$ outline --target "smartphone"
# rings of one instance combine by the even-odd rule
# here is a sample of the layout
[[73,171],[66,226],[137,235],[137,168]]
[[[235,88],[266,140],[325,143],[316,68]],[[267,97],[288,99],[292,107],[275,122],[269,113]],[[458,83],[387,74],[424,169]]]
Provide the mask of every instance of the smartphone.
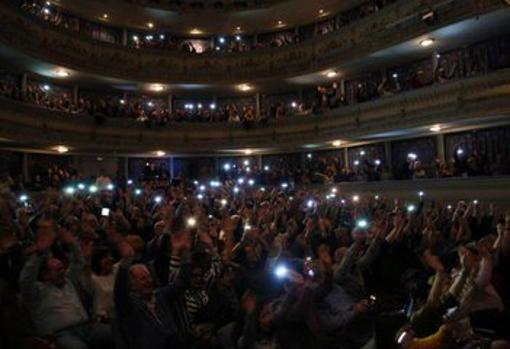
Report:
[[103,208],[102,208],[101,212],[101,216],[106,217],[108,217],[110,214],[110,209],[105,207]]

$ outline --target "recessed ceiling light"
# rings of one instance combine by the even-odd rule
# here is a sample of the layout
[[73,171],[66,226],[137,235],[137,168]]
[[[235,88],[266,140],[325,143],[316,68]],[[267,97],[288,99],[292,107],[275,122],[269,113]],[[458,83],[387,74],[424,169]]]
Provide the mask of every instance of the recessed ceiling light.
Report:
[[320,13],[322,15],[324,12],[323,8],[322,10],[321,8],[319,11],[319,15]]
[[156,84],[158,83],[154,84],[151,84],[149,88],[152,91],[156,92],[160,92],[164,90],[164,86],[160,84]]
[[241,29],[240,25],[239,27],[238,25],[236,28],[237,31],[240,31]]
[[109,17],[107,13],[104,13],[102,17],[104,18],[102,19],[108,19],[108,17]]
[[332,78],[336,76],[337,76],[338,73],[335,71],[328,71],[326,74],[326,75],[328,78]]
[[69,72],[63,69],[58,69],[54,71],[54,75],[58,77],[63,78],[67,77],[71,74]]
[[431,127],[430,128],[429,130],[433,132],[440,132],[442,128],[441,125],[435,125]]
[[58,151],[56,152],[63,154],[61,153],[65,153],[69,151],[69,148],[66,146],[62,145],[58,145],[58,146],[53,147],[53,150]]
[[279,25],[277,26],[284,26],[284,24],[282,20],[278,20],[277,24]]
[[155,150],[155,155],[159,157],[162,157],[166,155],[166,152],[165,152],[161,150],[157,150],[156,152]]
[[250,149],[246,149],[243,151],[245,155],[251,155],[253,152],[254,151]]
[[253,87],[245,83],[243,84],[238,85],[238,89],[242,91],[249,91],[253,89]]
[[342,144],[341,140],[336,140],[332,142],[332,145],[336,147],[342,146],[340,145]]
[[154,26],[155,25],[151,22],[148,22],[147,25],[148,28],[153,28]]
[[428,38],[423,40],[420,43],[420,45],[423,47],[428,47],[434,44],[435,40],[431,38]]
[[191,29],[189,33],[192,35],[199,35],[203,34],[203,31],[197,28],[192,28],[194,29]]

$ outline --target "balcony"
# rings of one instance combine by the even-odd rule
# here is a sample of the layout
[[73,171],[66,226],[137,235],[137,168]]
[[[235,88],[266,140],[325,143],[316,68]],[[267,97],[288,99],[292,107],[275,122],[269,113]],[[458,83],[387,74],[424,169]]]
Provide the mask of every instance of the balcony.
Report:
[[431,27],[421,20],[420,13],[431,9],[419,0],[408,0],[398,2],[367,18],[318,39],[284,47],[229,55],[208,54],[197,56],[192,56],[177,52],[168,52],[152,50],[137,50],[96,41],[57,29],[47,24],[35,21],[20,10],[3,3],[0,7],[0,15],[2,19],[2,29],[0,33],[0,40],[5,46],[41,60],[91,74],[128,80],[182,83],[237,83],[241,81],[272,79],[280,79],[319,71],[330,67],[335,64],[344,63],[418,36],[440,27],[462,19],[504,8],[504,4],[498,0],[477,1],[473,0],[448,0],[434,6],[439,21]]
[[[473,122],[478,125],[504,123],[510,112],[510,69],[504,69],[490,74],[432,86],[373,101],[331,110],[320,116],[300,116],[277,120],[265,126],[260,126],[247,130],[238,124],[221,123],[199,124],[179,123],[160,128],[146,128],[136,121],[129,119],[108,119],[104,125],[97,125],[92,117],[87,118],[42,109],[26,104],[6,99],[0,99],[1,110],[0,115],[0,137],[9,142],[5,147],[43,148],[63,143],[81,152],[106,151],[120,153],[140,153],[163,149],[173,153],[190,154],[206,154],[250,148],[278,152],[300,149],[307,144],[322,146],[335,139],[343,139],[354,143],[394,137],[410,136],[428,129],[431,124],[456,124]],[[22,140],[18,135],[25,135]]]

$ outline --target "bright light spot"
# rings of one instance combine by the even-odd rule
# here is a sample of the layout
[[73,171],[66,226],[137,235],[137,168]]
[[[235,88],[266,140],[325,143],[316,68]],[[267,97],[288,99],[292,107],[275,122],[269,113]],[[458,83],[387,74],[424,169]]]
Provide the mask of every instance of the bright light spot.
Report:
[[435,40],[431,38],[429,38],[422,40],[420,43],[420,45],[423,47],[428,47],[433,45],[435,41]]
[[59,145],[59,146],[54,147],[54,151],[55,150],[59,153],[65,153],[69,151],[69,148],[63,145]]
[[135,195],[139,195],[143,192],[142,191],[141,189],[135,189]]
[[152,91],[156,92],[160,92],[164,90],[164,86],[161,84],[151,84],[149,88]]
[[337,141],[333,141],[332,144],[334,147],[338,147],[341,146],[341,141],[339,140],[335,140]]
[[421,197],[423,197],[425,195],[423,191],[419,191],[418,195]]
[[429,130],[433,132],[440,132],[442,128],[441,127],[440,125],[435,125],[431,127],[430,128]]
[[476,205],[478,204],[478,200],[473,200],[473,204]]
[[229,171],[231,169],[231,165],[229,163],[225,163],[223,166],[223,167],[225,171]]
[[51,89],[50,85],[46,84],[43,85],[43,90],[48,91]]
[[408,204],[407,211],[410,212],[414,212],[416,208],[415,205],[411,205],[413,204],[409,205]]
[[239,85],[236,87],[240,90],[244,92],[249,91],[253,89],[253,87],[246,83],[244,83]]
[[160,203],[161,203],[163,199],[161,195],[160,197],[159,195],[154,198],[155,203],[159,204]]
[[219,40],[220,44],[224,44],[225,42],[225,38],[223,37],[219,37]]
[[355,202],[359,202],[360,197],[358,195],[354,195],[352,198],[352,201]]
[[148,22],[147,25],[148,28],[153,28],[154,26],[155,25],[151,22]]
[[194,28],[188,32],[192,35],[199,35],[203,34],[203,31],[197,28]]
[[456,153],[458,154],[456,155],[460,155],[459,156],[464,154],[464,150],[462,148],[458,148],[460,149],[457,149]]
[[205,191],[206,190],[206,186],[204,185],[200,185],[199,190],[201,191]]
[[222,206],[226,206],[228,202],[226,199],[222,199],[220,202]]
[[110,191],[114,189],[114,185],[112,184],[108,184],[107,186],[107,190],[111,190]]
[[254,179],[249,179],[248,182],[249,185],[252,186],[256,183],[255,182]]
[[265,187],[261,187],[260,190],[261,192],[265,192],[266,188],[265,190]]
[[398,77],[398,74],[397,73],[393,73],[392,77],[395,79],[399,78]]
[[379,195],[376,195],[374,196],[375,200],[379,200]]
[[202,200],[204,198],[203,194],[198,194],[197,197],[198,200]]
[[65,193],[69,195],[73,195],[75,192],[75,188],[71,186],[70,187],[66,187],[64,190]]
[[281,278],[285,278],[288,274],[289,271],[288,268],[282,265],[280,265],[276,267],[274,273],[276,277]]
[[267,165],[264,166],[264,171],[267,171],[265,172],[269,171],[270,167]]
[[408,159],[415,160],[416,160],[418,156],[414,153],[409,153],[408,155]]
[[359,160],[356,160],[353,162],[354,166],[358,166],[360,164]]
[[329,78],[333,78],[337,76],[337,72],[335,71],[328,71],[326,74],[327,77]]
[[63,69],[58,69],[54,71],[54,75],[58,77],[63,78],[67,77],[71,74],[69,72]]
[[356,224],[357,227],[363,229],[368,227],[368,221],[365,219],[361,219],[357,221]]
[[308,159],[311,159],[312,158],[312,154],[310,153],[308,153],[307,156]]
[[285,189],[286,188],[288,188],[288,184],[287,183],[283,183],[282,182],[281,187]]
[[335,187],[334,186],[331,190],[332,193],[337,193],[337,188]]
[[237,41],[241,41],[241,36],[237,35],[235,37],[236,42]]
[[189,217],[186,222],[187,226],[187,227],[192,228],[193,228],[197,225],[197,221],[196,218],[192,217]]
[[233,188],[234,193],[238,193],[239,192],[239,188],[237,186]]
[[19,201],[24,202],[26,202],[28,199],[28,195],[24,194],[23,194],[19,196]]
[[166,152],[162,151],[163,150],[159,150],[155,152],[155,155],[159,157],[162,157],[166,155]]
[[81,183],[80,182],[77,186],[79,190],[84,190],[85,188],[85,184]]
[[374,162],[375,165],[377,166],[381,165],[381,161],[378,159],[377,158]]
[[293,101],[291,104],[292,109],[293,108],[296,108],[297,106],[297,102]]
[[209,108],[213,110],[216,109],[216,104],[215,103],[211,103],[209,106]]
[[308,208],[312,208],[315,204],[314,200],[308,200],[307,202],[307,206]]
[[120,104],[124,105],[126,102],[124,99],[120,99],[119,103],[120,101]]
[[92,193],[93,193],[97,192],[98,188],[96,187],[98,186],[92,185],[90,186],[89,187],[89,192]]
[[245,181],[244,178],[241,177],[237,179],[237,183],[240,184],[244,184]]
[[127,183],[128,185],[132,185],[133,184],[133,180],[129,179],[128,178]]
[[366,152],[363,150],[360,151],[360,156],[362,156],[366,155]]

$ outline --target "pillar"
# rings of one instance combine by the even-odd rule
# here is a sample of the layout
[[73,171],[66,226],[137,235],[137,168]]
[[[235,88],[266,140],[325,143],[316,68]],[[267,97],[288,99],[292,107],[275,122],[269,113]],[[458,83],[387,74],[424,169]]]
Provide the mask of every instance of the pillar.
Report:
[[389,172],[392,173],[393,163],[392,164],[392,159],[391,142],[387,141],[385,143],[384,141],[385,159],[386,165],[388,169]]
[[74,85],[73,87],[73,91],[72,100],[74,104],[76,104],[78,103],[79,93],[79,89],[78,85]]
[[170,157],[169,160],[169,165],[170,169],[169,167],[170,177],[173,179],[175,176],[174,161],[174,157]]
[[28,82],[28,75],[27,73],[23,73],[21,77],[21,88],[22,96],[25,97],[27,96]]
[[445,145],[444,138],[444,134],[438,134],[436,137],[437,152],[437,156],[442,164],[446,162]]
[[128,179],[129,177],[129,157],[125,157],[124,160],[124,166],[123,170],[124,178]]
[[257,162],[257,166],[260,172],[261,169],[262,171],[263,164],[262,159],[262,155],[260,154],[258,154],[256,158]]
[[127,46],[128,42],[128,32],[126,28],[124,28],[122,34],[122,46]]
[[172,95],[168,95],[167,106],[169,114],[172,114],[173,112],[173,97]]
[[260,93],[257,93],[255,99],[256,97],[256,118],[259,119],[261,114],[261,97]]
[[32,180],[29,178],[28,167],[28,154],[26,153],[22,153],[22,178],[24,183],[30,182]]
[[344,166],[345,168],[349,168],[350,169],[349,157],[348,153],[348,149],[347,147],[343,149],[344,153],[343,155],[344,157]]

